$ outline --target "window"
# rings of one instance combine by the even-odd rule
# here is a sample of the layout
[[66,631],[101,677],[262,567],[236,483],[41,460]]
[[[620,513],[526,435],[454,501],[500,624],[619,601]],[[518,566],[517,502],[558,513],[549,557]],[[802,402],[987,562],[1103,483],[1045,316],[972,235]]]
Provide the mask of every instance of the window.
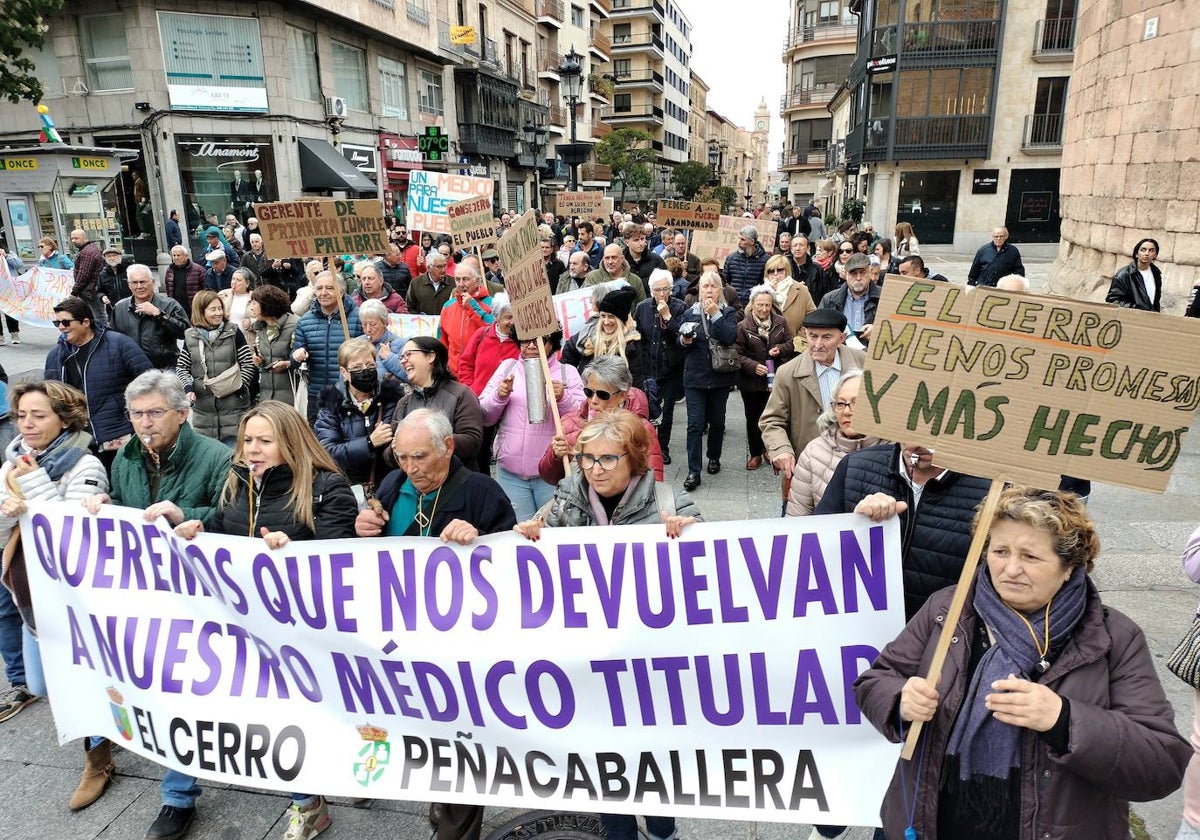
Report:
[[361,49],[336,41],[331,41],[331,48],[333,63],[334,95],[345,99],[348,107],[356,110],[369,111],[365,58],[365,52]]
[[133,89],[133,84],[129,54],[126,39],[124,14],[118,13],[85,17],[80,20],[82,46],[89,87],[95,91]]
[[56,54],[54,50],[53,39],[47,35],[43,47],[37,51],[29,51],[26,56],[34,62],[34,76],[42,83],[44,99],[62,95],[62,83]]
[[630,113],[632,110],[632,105],[631,94],[619,94],[614,96],[614,112],[621,113]]
[[430,71],[422,70],[420,74],[420,93],[419,110],[423,113],[434,115],[443,115],[442,89],[440,76]]
[[819,21],[822,23],[836,23],[840,15],[840,3],[836,0],[821,0],[819,7]]
[[381,108],[382,115],[407,120],[408,116],[407,90],[406,83],[406,69],[405,64],[380,55],[378,59],[378,67],[380,75],[382,103]]
[[631,59],[618,59],[613,61],[613,74],[619,79],[631,76]]
[[571,25],[577,28],[586,28],[584,8],[572,5],[571,10]]
[[288,26],[288,44],[290,63],[292,92],[298,98],[313,101],[320,101],[321,97],[315,33]]

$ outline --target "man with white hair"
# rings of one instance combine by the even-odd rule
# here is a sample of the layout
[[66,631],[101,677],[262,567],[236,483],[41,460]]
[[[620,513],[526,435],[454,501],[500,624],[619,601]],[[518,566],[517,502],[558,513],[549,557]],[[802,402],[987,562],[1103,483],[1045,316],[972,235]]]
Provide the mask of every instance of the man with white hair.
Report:
[[220,291],[231,287],[233,268],[230,264],[224,251],[219,249],[214,249],[206,254],[206,259],[211,266],[205,271],[205,286],[212,291]]
[[190,320],[183,308],[174,298],[157,292],[157,282],[150,268],[142,264],[132,264],[126,273],[131,296],[117,302],[114,307],[113,328],[134,340],[145,353],[155,368],[175,370],[179,349],[179,342],[190,325]]
[[264,275],[271,263],[265,254],[263,241],[260,233],[251,232],[247,234],[248,246],[241,256],[241,267],[250,271],[252,275],[250,282],[251,288],[256,288],[264,282]]
[[196,294],[205,287],[205,268],[192,260],[190,250],[185,245],[176,245],[170,250],[171,262],[166,270],[164,288],[171,297],[178,302],[186,313],[190,313],[192,301]]
[[758,240],[758,229],[752,225],[746,225],[739,230],[738,250],[727,256],[721,272],[724,282],[737,292],[740,304],[744,307],[749,303],[748,296],[750,290],[763,282],[768,255]]
[[366,300],[379,300],[389,312],[396,314],[406,314],[408,310],[403,296],[384,281],[375,263],[365,260],[355,265],[355,271],[358,277],[360,287],[353,297],[356,304],[361,306]]

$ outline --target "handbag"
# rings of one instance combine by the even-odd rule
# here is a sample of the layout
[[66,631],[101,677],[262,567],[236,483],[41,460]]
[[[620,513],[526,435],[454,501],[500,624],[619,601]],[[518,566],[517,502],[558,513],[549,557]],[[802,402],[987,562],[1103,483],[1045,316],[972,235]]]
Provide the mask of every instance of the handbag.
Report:
[[719,373],[734,373],[740,369],[740,361],[736,346],[723,344],[709,335],[705,316],[701,313],[700,320],[709,346],[711,357],[711,365],[714,372]]
[[198,344],[201,360],[201,364],[206,374],[202,381],[206,388],[219,398],[227,397],[239,392],[243,386],[240,367],[236,362],[231,366],[214,377],[207,376],[208,370],[204,349],[203,340]]
[[1186,683],[1196,689],[1200,689],[1200,615],[1197,615],[1188,631],[1168,658],[1166,664],[1168,669]]

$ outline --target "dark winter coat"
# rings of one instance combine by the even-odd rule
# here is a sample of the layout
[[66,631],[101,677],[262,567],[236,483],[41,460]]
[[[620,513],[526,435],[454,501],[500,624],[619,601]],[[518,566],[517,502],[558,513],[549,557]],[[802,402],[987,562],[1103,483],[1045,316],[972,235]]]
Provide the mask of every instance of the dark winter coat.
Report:
[[274,328],[263,322],[257,322],[254,327],[254,343],[251,354],[261,358],[258,401],[269,400],[277,400],[290,404],[294,401],[293,371],[289,368],[278,372],[270,370],[274,363],[285,360],[290,361],[294,334],[298,320],[290,311],[278,317]]
[[[468,470],[468,474],[455,492],[440,500],[432,515],[428,534],[438,536],[451,521],[461,519],[473,525],[481,535],[500,533],[511,530],[516,524],[514,509],[501,487],[489,476],[472,471],[455,454],[452,458],[446,481],[450,481],[460,470]],[[383,508],[390,512],[398,497],[406,477],[401,471],[395,470],[384,479],[376,495]]]
[[1119,306],[1147,311],[1160,312],[1162,281],[1161,271],[1156,264],[1151,263],[1150,269],[1154,282],[1154,295],[1152,301],[1147,295],[1145,285],[1136,262],[1132,262],[1117,272],[1112,279],[1106,298],[1106,303],[1113,303]]
[[[401,399],[393,415],[393,426],[413,411],[424,407],[440,411],[450,419],[452,423],[455,455],[472,468],[482,443],[484,426],[482,409],[478,398],[470,388],[455,380],[446,380],[434,387],[413,390]],[[390,464],[394,463],[390,447],[385,454]]]
[[147,356],[133,340],[121,333],[95,326],[95,336],[88,344],[78,348],[68,344],[62,336],[47,357],[44,373],[44,379],[62,381],[83,391],[87,397],[89,413],[89,428],[96,446],[132,434],[132,427],[125,414],[124,390],[137,376],[153,367]]
[[[743,391],[766,393],[768,389],[767,376],[760,376],[755,372],[758,364],[766,364],[768,360],[772,360],[777,368],[796,354],[793,345],[793,336],[784,318],[780,315],[772,313],[769,337],[765,342],[758,332],[757,324],[749,314],[737,324],[735,345],[738,351],[741,362],[737,383],[739,389]],[[772,358],[768,352],[775,347],[779,348],[780,353]]]
[[131,296],[116,302],[113,314],[113,328],[133,339],[147,355],[154,367],[162,369],[175,367],[178,358],[179,344],[190,324],[190,319],[177,301],[160,293],[155,293],[149,302],[160,310],[159,316],[142,315],[136,311],[136,303]]
[[751,289],[764,282],[766,264],[769,256],[760,243],[756,242],[753,253],[748,257],[740,248],[727,257],[720,273],[725,282],[737,292],[740,305],[744,307],[748,304],[748,296]]
[[[337,351],[346,338],[339,311],[335,309],[331,314],[326,315],[314,298],[309,311],[300,318],[294,333],[293,349],[306,349],[308,353],[307,361],[309,374],[308,392],[311,399],[316,399],[325,387],[338,381]],[[354,338],[363,334],[357,308],[350,297],[343,295],[343,301],[349,337]]]
[[[821,298],[818,307],[832,309],[844,313],[846,302],[849,296],[849,287],[843,283],[840,287],[828,293]],[[878,284],[870,283],[867,289],[867,296],[864,306],[864,326],[874,323],[880,298],[882,293]]]
[[[1178,788],[1193,750],[1178,732],[1142,630],[1124,614],[1104,606],[1090,580],[1085,613],[1047,673],[1037,679],[1069,703],[1068,751],[1059,754],[1033,730],[1021,729],[1019,839],[1074,838],[1081,840],[1123,840],[1129,836],[1129,802],[1161,799]],[[980,620],[968,595],[937,687],[941,695],[934,718],[922,730],[923,763],[899,762],[882,806],[883,827],[888,837],[902,838],[909,823],[903,790],[916,791],[914,828],[920,838],[938,837],[938,804],[946,746],[968,688],[970,651]],[[909,677],[926,674],[953,595],[952,587],[937,592],[854,685],[855,699],[864,716],[893,743],[900,740],[896,712],[900,690]]]
[[1026,276],[1019,250],[1007,242],[998,250],[992,242],[988,242],[977,251],[968,274],[968,285],[996,286],[998,280],[1011,274]]
[[[580,331],[563,344],[560,358],[563,364],[572,366],[582,375],[583,370],[592,362],[595,356],[589,349],[592,336],[599,327],[599,319],[594,317],[585,323]],[[640,386],[644,378],[643,361],[642,362],[644,348],[639,334],[635,335],[632,329],[625,345],[625,358],[634,384]]]
[[641,335],[642,353],[642,373],[644,379],[664,380],[682,374],[685,352],[678,340],[678,330],[688,306],[676,297],[668,297],[669,318],[666,322],[662,321],[657,311],[657,301],[651,297],[635,306],[633,315],[638,331]]
[[908,504],[909,509],[900,515],[902,562],[905,598],[906,618],[911,619],[932,594],[957,582],[969,548],[975,510],[988,491],[990,480],[948,471],[925,484],[920,503],[914,512],[912,490],[900,471],[900,443],[871,447],[847,456],[837,466],[824,495],[814,511],[816,515],[852,512],[860,500],[875,492],[882,492]]
[[135,434],[119,451],[112,465],[112,486],[110,494],[114,504],[143,509],[159,501],[171,501],[181,509],[185,520],[200,519],[207,526],[216,509],[221,489],[228,474],[232,449],[215,440],[198,434],[188,422],[181,425],[175,448],[160,456],[160,465],[156,468],[152,460],[147,458],[141,441]]
[[[391,266],[385,259],[379,258],[374,264],[386,286],[402,299],[407,293],[413,278],[408,261],[403,261],[395,266]],[[393,309],[389,300],[388,289],[385,289],[384,302],[391,312],[408,312],[407,307],[403,310]]]
[[400,385],[390,378],[383,381],[366,415],[349,396],[347,383],[342,381],[326,387],[320,395],[318,414],[315,423],[315,432],[318,439],[329,452],[352,484],[369,484],[373,489],[389,469],[383,458],[384,447],[377,449],[369,442],[369,435],[377,426],[391,423],[395,409],[401,397]]
[[181,268],[172,264],[167,268],[163,286],[164,291],[179,303],[186,314],[190,317],[192,302],[196,294],[205,287],[205,268],[193,261],[189,261],[187,265]]
[[286,533],[291,540],[330,539],[348,539],[356,537],[354,524],[358,511],[357,502],[346,478],[339,473],[317,471],[312,482],[314,529],[297,520],[287,504],[294,480],[291,468],[283,464],[264,471],[261,486],[256,487],[251,500],[249,472],[245,466],[236,465],[231,468],[238,481],[237,492],[231,501],[215,513],[206,528],[215,533],[261,537],[261,528]]
[[689,345],[683,345],[685,352],[683,383],[685,388],[713,389],[734,387],[737,381],[738,372],[718,373],[712,369],[711,353],[707,338],[710,337],[725,345],[734,345],[737,335],[738,311],[726,305],[708,324],[708,336],[706,336],[701,321],[703,317],[700,303],[696,303],[686,310],[681,319],[681,326],[690,322],[696,324],[696,331],[692,334],[693,340]]

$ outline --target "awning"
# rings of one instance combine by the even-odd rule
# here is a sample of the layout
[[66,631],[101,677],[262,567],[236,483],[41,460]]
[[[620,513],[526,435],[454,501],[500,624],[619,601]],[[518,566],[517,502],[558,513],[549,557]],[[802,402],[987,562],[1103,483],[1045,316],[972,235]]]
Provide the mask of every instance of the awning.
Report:
[[342,190],[361,193],[377,193],[377,187],[332,146],[321,140],[298,138],[302,188],[306,190]]

